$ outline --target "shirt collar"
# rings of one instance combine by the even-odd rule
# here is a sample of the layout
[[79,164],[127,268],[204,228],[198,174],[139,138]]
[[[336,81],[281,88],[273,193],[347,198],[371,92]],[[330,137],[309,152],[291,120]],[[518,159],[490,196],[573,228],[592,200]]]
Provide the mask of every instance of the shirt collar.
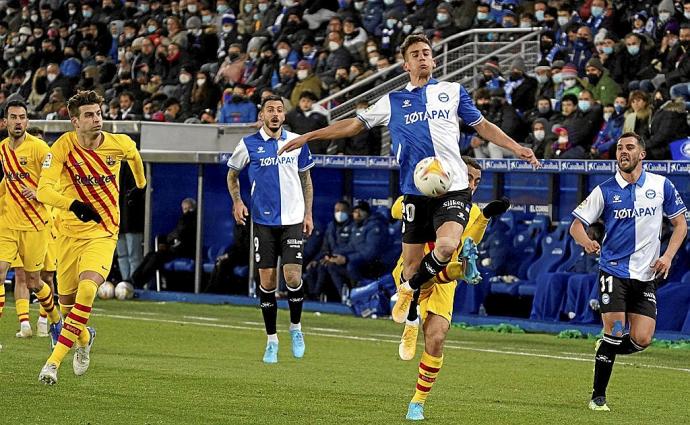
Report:
[[[620,172],[620,170],[618,170],[615,176],[616,180],[621,188],[624,188],[630,184],[630,183],[623,178]],[[646,171],[643,169],[641,174],[636,183],[634,184],[642,188],[646,180]]]
[[[406,90],[411,92],[412,91],[417,87],[411,84],[411,82],[409,82],[406,86],[405,88]],[[439,82],[436,79],[432,78],[431,78],[427,84],[427,85],[436,84]],[[418,88],[421,88],[426,87],[426,85],[424,86]]]
[[[259,132],[259,133],[264,141],[267,141],[272,138],[272,137],[265,132],[263,125],[262,127]],[[287,136],[286,132],[284,128],[281,128],[281,133],[280,140],[285,140]]]

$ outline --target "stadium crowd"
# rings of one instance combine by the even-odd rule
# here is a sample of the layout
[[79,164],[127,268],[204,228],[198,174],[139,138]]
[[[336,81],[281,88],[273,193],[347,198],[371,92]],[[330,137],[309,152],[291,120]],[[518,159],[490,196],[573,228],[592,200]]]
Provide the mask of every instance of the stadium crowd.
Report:
[[[0,68],[2,72],[0,104],[17,95],[29,102],[33,118],[67,119],[66,101],[77,89],[93,89],[107,98],[106,119],[201,123],[256,123],[259,100],[270,94],[280,94],[289,106],[288,126],[301,133],[326,126],[327,114],[317,101],[402,60],[397,46],[408,33],[424,32],[435,42],[468,28],[541,27],[539,64],[528,70],[519,58],[503,70],[493,58],[487,61],[472,92],[483,113],[519,142],[529,145],[543,158],[607,158],[617,134],[633,129],[647,138],[649,159],[671,159],[669,143],[688,134],[686,105],[690,104],[690,0],[573,1],[463,0],[444,2],[437,0],[250,0],[232,1],[180,0],[101,1],[11,0],[0,4]],[[315,153],[380,154],[380,133],[314,147]],[[507,153],[469,134],[464,143],[465,151],[480,157],[503,157]],[[505,40],[515,36],[487,34],[483,41]],[[381,74],[371,87],[392,77]]]

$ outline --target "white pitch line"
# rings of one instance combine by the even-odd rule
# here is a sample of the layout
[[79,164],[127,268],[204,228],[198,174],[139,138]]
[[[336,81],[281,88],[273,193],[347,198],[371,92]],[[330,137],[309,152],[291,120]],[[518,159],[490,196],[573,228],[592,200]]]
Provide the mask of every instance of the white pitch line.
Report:
[[[593,358],[588,359],[584,358],[560,355],[543,354],[519,351],[491,349],[486,349],[453,345],[445,345],[446,348],[485,353],[517,356],[526,357],[531,357],[593,363]],[[101,316],[118,319],[146,321],[152,322],[191,325],[231,329],[256,331],[262,328],[223,324],[219,323],[203,323],[178,320],[149,318],[121,315],[117,315],[101,314]],[[351,335],[338,335],[314,332],[308,332],[308,335],[362,341],[399,343],[399,336],[389,335],[385,339],[370,337],[363,337]],[[690,368],[681,368],[659,365],[654,365],[625,362],[617,362],[617,364],[638,367],[669,370],[690,373]]]
[[205,321],[209,321],[213,322],[222,320],[219,318],[208,317],[198,316],[182,316],[183,318],[188,319],[198,320]]

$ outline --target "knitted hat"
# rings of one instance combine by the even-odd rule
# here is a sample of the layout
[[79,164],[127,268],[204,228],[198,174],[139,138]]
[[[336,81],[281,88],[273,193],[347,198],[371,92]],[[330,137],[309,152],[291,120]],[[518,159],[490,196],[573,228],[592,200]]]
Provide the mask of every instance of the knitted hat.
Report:
[[521,57],[517,56],[511,63],[511,67],[510,65],[511,70],[516,69],[522,72],[523,74],[526,73],[526,69],[524,61]]
[[565,78],[572,77],[577,77],[578,75],[577,69],[575,65],[571,63],[568,63],[563,67],[561,71],[561,75]]
[[539,71],[542,70],[546,71],[551,69],[551,65],[546,59],[542,59],[537,65],[535,68],[535,71]]
[[565,62],[562,60],[556,60],[552,62],[551,66],[552,70],[554,68],[562,69],[565,65]]
[[586,64],[587,67],[593,67],[600,71],[602,74],[605,70],[605,68],[599,59],[595,57],[592,57]]
[[489,70],[495,74],[500,74],[500,68],[498,62],[490,59],[484,65],[483,70]]

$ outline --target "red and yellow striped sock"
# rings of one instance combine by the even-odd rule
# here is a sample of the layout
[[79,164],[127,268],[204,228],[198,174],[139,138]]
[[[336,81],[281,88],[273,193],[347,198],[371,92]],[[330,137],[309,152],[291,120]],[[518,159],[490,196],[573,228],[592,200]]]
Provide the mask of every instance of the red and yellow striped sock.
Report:
[[23,322],[29,322],[29,299],[23,299],[19,298],[15,300],[16,312],[20,324]]
[[60,320],[59,314],[54,304],[53,293],[49,285],[42,283],[41,289],[35,293],[42,309],[42,312],[40,308],[38,313],[43,313],[40,315],[44,318],[46,314],[51,323],[56,323]]
[[63,317],[67,317],[74,305],[73,304],[69,305],[62,304],[60,303],[59,305],[60,311]]
[[76,340],[79,339],[80,345],[84,339],[88,343],[89,339],[89,335],[86,329],[86,325],[90,316],[98,285],[92,280],[86,279],[80,281],[77,289],[75,304],[67,316],[65,317],[63,327],[57,343],[47,363],[53,363],[59,366],[62,361],[73,345]]
[[5,291],[4,282],[0,282],[0,316],[1,318],[3,313],[5,301]]
[[429,393],[438,375],[443,363],[443,357],[436,357],[432,356],[426,352],[424,352],[421,358],[419,366],[419,373],[417,381],[415,394],[412,399],[412,403],[419,403],[424,404]]

